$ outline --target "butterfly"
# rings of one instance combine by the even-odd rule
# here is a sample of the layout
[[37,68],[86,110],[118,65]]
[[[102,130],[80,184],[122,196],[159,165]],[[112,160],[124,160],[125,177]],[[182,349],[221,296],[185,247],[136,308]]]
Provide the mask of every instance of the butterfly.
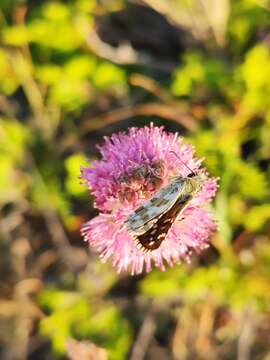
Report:
[[201,172],[196,173],[192,172],[186,177],[178,176],[174,178],[165,186],[159,190],[148,200],[127,217],[124,222],[126,228],[137,244],[139,248],[146,252],[157,249],[165,238],[170,228],[174,222],[195,195],[201,188],[206,178],[205,173]]

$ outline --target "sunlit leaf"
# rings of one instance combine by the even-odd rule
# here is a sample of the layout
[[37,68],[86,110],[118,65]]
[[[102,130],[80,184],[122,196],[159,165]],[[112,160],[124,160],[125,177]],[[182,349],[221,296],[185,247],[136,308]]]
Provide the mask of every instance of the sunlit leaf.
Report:
[[123,88],[124,85],[125,87],[126,79],[125,74],[123,70],[119,67],[109,63],[102,63],[98,65],[98,66],[93,79],[95,85],[100,89],[104,89],[108,87]]
[[19,84],[15,73],[14,72],[10,63],[10,57],[11,55],[4,51],[5,50],[0,49],[0,91],[7,95],[11,95],[17,88]]
[[250,209],[247,214],[245,214],[244,221],[245,227],[251,231],[256,231],[263,227],[268,220],[269,223],[270,219],[270,205],[266,204],[265,205],[255,206]]
[[69,157],[65,160],[65,165],[67,172],[67,176],[65,184],[67,190],[71,195],[78,196],[84,194],[86,191],[85,187],[81,185],[79,181],[80,172],[80,168],[81,166],[85,166],[87,165],[87,161],[86,157],[82,154],[76,154]]

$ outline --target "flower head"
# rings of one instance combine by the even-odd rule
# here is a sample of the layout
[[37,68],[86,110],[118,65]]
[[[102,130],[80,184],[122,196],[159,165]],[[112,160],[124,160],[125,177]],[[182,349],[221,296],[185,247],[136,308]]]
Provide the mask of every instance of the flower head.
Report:
[[100,257],[105,261],[111,257],[113,265],[119,271],[130,269],[132,274],[139,274],[145,270],[149,272],[154,265],[164,271],[166,261],[171,267],[174,263],[178,263],[183,259],[188,261],[191,251],[198,252],[207,247],[209,237],[216,227],[216,223],[203,205],[208,202],[214,197],[217,187],[217,181],[213,178],[207,178],[201,188],[181,213],[181,217],[174,222],[158,249],[150,252],[144,252],[138,248],[133,237],[124,225],[125,219],[136,209],[155,194],[158,189],[167,185],[173,177],[178,176],[187,177],[191,171],[196,173],[200,168],[201,160],[194,157],[194,150],[192,146],[184,143],[182,138],[178,134],[166,133],[162,127],[155,127],[151,123],[150,127],[138,128],[130,128],[127,133],[116,134],[109,138],[105,138],[104,144],[98,147],[103,159],[92,163],[92,167],[81,168],[81,176],[95,197],[95,207],[100,210],[100,214],[85,224],[81,230],[83,236],[93,249],[100,253]]

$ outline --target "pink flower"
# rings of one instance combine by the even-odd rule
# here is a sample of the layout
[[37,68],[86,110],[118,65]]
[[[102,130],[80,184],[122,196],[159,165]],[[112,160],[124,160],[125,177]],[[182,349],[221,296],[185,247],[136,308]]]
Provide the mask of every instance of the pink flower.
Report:
[[200,190],[181,213],[181,221],[176,219],[159,248],[150,252],[145,252],[139,249],[134,240],[123,224],[128,215],[147,200],[160,188],[169,183],[172,177],[180,175],[186,177],[192,171],[197,172],[201,164],[201,160],[194,157],[194,150],[192,146],[184,143],[182,138],[178,134],[166,133],[162,127],[155,127],[151,123],[150,127],[138,128],[130,128],[127,133],[116,134],[109,138],[105,138],[105,143],[99,147],[102,157],[100,161],[93,162],[91,168],[81,168],[81,177],[89,188],[95,198],[95,207],[100,210],[100,214],[85,224],[81,230],[83,236],[93,249],[100,253],[100,257],[104,262],[111,257],[113,266],[120,272],[129,269],[132,274],[138,274],[144,271],[149,272],[155,266],[165,271],[164,261],[171,267],[174,263],[178,263],[183,259],[188,261],[192,251],[198,252],[207,247],[210,235],[216,229],[216,223],[203,205],[212,200],[217,189],[217,179],[208,177]]

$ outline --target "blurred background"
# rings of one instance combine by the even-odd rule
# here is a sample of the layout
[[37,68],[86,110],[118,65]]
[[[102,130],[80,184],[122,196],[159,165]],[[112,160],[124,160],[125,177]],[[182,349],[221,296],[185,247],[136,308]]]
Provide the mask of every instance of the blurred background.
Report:
[[[0,358],[6,360],[72,359],[93,360],[149,360],[222,359],[227,360],[270,359],[270,192],[270,2],[266,0],[137,0],[77,0],[71,1],[1,0],[0,7],[0,261]],[[220,177],[220,186],[213,209],[219,222],[219,229],[212,239],[213,245],[190,262],[162,272],[154,270],[150,274],[132,277],[128,274],[117,275],[110,264],[102,264],[82,240],[79,231],[82,224],[97,214],[88,190],[78,181],[80,166],[99,157],[95,145],[105,136],[132,126],[143,126],[152,122],[170,131],[177,131],[196,147],[197,155],[205,158],[205,164],[211,175]]]

